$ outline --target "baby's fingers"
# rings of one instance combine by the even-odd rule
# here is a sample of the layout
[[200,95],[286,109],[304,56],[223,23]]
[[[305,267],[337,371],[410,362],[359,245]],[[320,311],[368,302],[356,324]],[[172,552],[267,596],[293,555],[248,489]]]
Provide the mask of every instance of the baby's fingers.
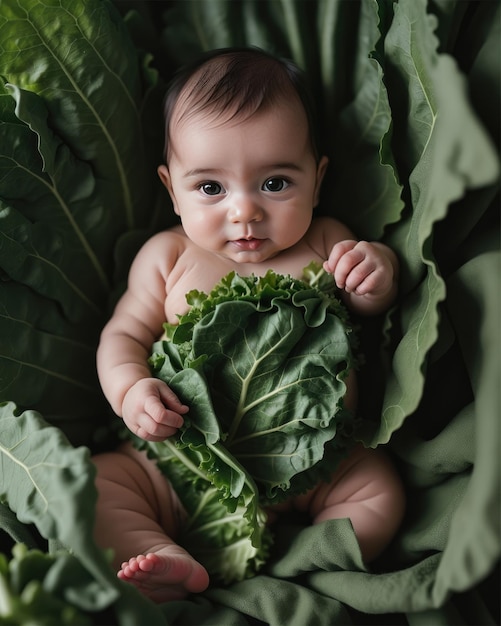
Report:
[[154,424],[166,426],[177,429],[183,425],[184,421],[180,414],[173,408],[167,408],[159,398],[155,396],[148,396],[145,401],[144,408],[144,414],[150,418]]
[[339,262],[344,255],[354,248],[357,244],[357,240],[343,240],[334,245],[332,249],[328,259],[324,262],[324,269],[328,272],[334,275],[336,271]]
[[177,396],[172,390],[171,388],[166,385],[160,385],[159,388],[160,397],[165,406],[180,414],[184,414],[188,412],[189,408],[181,402]]
[[355,291],[363,282],[376,268],[376,264],[367,259],[363,249],[356,247],[347,252],[339,259],[333,275],[338,288],[343,289],[349,293]]
[[172,436],[178,431],[177,427],[170,425],[156,422],[152,417],[145,413],[143,413],[137,416],[135,427],[132,431],[140,438],[148,441],[157,442],[163,441]]

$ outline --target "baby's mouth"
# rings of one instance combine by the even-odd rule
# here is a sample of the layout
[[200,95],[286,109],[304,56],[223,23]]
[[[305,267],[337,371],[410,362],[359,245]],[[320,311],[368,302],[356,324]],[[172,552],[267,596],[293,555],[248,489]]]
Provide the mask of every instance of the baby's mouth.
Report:
[[252,237],[248,238],[241,238],[233,241],[234,244],[239,248],[243,250],[248,250],[253,251],[258,249],[262,244],[264,240]]

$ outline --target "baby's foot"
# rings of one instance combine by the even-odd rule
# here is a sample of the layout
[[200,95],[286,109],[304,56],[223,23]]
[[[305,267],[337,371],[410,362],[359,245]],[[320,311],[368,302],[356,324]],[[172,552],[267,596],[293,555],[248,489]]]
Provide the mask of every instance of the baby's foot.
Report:
[[158,603],[185,598],[190,593],[196,593],[204,591],[209,583],[209,577],[204,567],[179,546],[169,544],[158,549],[151,553],[134,557],[123,563],[117,575],[121,579],[135,585],[139,591],[152,600]]

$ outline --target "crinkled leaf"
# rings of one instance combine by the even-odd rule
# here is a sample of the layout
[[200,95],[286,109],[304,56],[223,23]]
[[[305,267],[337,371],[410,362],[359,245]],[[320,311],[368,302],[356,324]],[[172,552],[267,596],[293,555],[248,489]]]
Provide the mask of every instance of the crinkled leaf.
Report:
[[[417,161],[409,179],[413,210],[410,217],[401,220],[388,241],[402,258],[402,289],[406,295],[402,302],[400,314],[403,335],[393,355],[392,368],[387,384],[380,426],[372,440],[372,445],[388,441],[391,435],[416,408],[423,391],[427,355],[438,336],[439,306],[446,296],[445,285],[433,252],[433,229],[436,222],[445,218],[453,202],[461,198],[467,190],[494,182],[498,173],[498,161],[492,145],[469,104],[464,81],[452,57],[436,53],[436,41],[431,30],[434,21],[426,13],[426,2],[402,1],[395,8],[395,19],[386,40],[388,56],[409,83],[408,139],[415,150],[413,159]],[[437,111],[446,111],[448,115],[439,115]]]
[[136,441],[137,446],[146,450],[169,479],[179,496],[188,517],[177,540],[208,569],[212,580],[225,584],[246,578],[256,573],[266,560],[270,541],[269,531],[266,525],[266,515],[259,505],[259,496],[254,482],[220,444],[206,446],[203,437],[197,438],[188,428],[183,438],[176,443],[170,440],[158,443]]
[[[226,583],[254,573],[266,559],[269,540],[260,501],[277,502],[293,493],[301,493],[315,482],[328,475],[346,452],[347,440],[339,428],[346,416],[340,407],[346,388],[343,380],[353,363],[351,329],[344,309],[333,293],[333,282],[318,265],[311,264],[305,269],[306,283],[270,271],[263,277],[243,277],[233,272],[222,278],[209,294],[193,291],[186,296],[191,308],[175,326],[166,324],[167,339],[156,343],[150,361],[154,375],[165,381],[191,408],[177,437],[160,443],[136,442],[139,447],[145,448],[172,482],[188,514],[183,537],[190,549],[214,576]],[[324,285],[324,291],[312,285]],[[336,446],[329,445],[336,438]]]
[[[33,411],[25,411],[19,415],[13,403],[0,404],[0,498],[7,501],[10,509],[15,512],[19,520],[27,524],[34,524],[44,538],[58,540],[78,554],[89,570],[95,574],[106,587],[112,574],[102,554],[93,542],[93,512],[97,495],[93,479],[96,471],[91,463],[89,450],[83,447],[73,448],[60,429],[48,425],[39,414]],[[109,593],[116,594],[110,587]]]
[[138,166],[143,158],[142,136],[139,112],[141,89],[136,52],[130,42],[124,23],[110,2],[101,0],[76,0],[69,4],[49,3],[38,0],[26,0],[22,3],[12,0],[4,0],[0,7],[0,75],[17,87],[38,93],[48,105],[52,126],[65,143],[79,159],[91,162],[98,177],[116,183],[117,197],[108,209],[113,211],[118,224],[125,223],[129,228],[141,222],[138,199],[144,200],[144,170]]
[[[281,498],[280,491],[289,493],[292,479],[322,461],[326,443],[335,437],[341,417],[339,410],[346,388],[343,380],[353,363],[350,339],[351,330],[336,313],[343,308],[336,299],[300,281],[268,272],[264,278],[249,277],[244,278],[232,272],[218,283],[210,294],[190,293],[188,301],[195,304],[172,333],[172,340],[155,344],[152,361],[155,375],[166,381],[192,408],[187,428],[181,436],[181,441],[189,441],[193,429],[200,432],[208,445],[220,443],[246,470],[259,485],[262,495],[268,498]],[[305,489],[300,480],[296,488]]]
[[387,225],[398,221],[404,205],[401,198],[402,187],[398,180],[390,145],[392,122],[392,113],[384,80],[383,69],[375,56],[375,50],[381,35],[379,28],[378,7],[377,2],[362,2],[358,30],[358,41],[354,72],[354,98],[342,111],[340,116],[338,141],[344,146],[336,168],[336,195],[339,206],[337,217],[349,224],[356,222],[357,237],[380,239]]
[[[149,66],[151,57],[137,53],[117,12],[109,1],[77,1],[69,4],[7,0],[0,4],[0,211],[0,270],[2,278],[2,314],[7,323],[2,332],[9,340],[0,347],[1,400],[11,400],[24,407],[37,407],[52,422],[58,424],[73,440],[87,443],[105,411],[92,357],[103,324],[113,280],[127,271],[122,265],[115,274],[113,249],[118,238],[131,227],[157,221],[151,201],[154,196],[159,134],[145,136],[146,118],[159,121],[160,109],[157,117],[149,114],[158,76]],[[145,156],[143,145],[145,139],[151,151]]]

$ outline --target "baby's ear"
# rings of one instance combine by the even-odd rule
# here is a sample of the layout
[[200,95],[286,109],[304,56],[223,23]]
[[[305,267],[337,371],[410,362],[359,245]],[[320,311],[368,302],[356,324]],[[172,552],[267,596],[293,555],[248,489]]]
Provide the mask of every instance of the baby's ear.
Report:
[[322,156],[318,164],[317,168],[316,179],[316,183],[314,193],[314,206],[317,206],[318,202],[319,202],[321,185],[326,171],[328,166],[328,159],[326,156]]
[[175,197],[172,186],[170,174],[167,166],[165,164],[158,166],[157,171],[159,176],[163,184],[166,188],[171,198],[173,205],[174,210],[177,215],[179,214]]

